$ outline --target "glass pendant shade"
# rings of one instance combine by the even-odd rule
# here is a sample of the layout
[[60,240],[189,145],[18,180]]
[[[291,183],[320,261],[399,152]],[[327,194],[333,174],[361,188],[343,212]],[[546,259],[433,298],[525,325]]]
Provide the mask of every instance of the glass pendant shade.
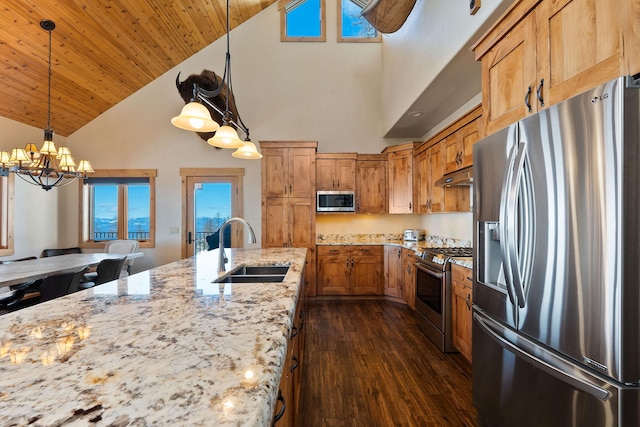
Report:
[[243,142],[243,146],[239,147],[236,151],[232,153],[233,157],[244,159],[260,159],[263,157],[261,153],[258,152],[256,146],[251,141],[247,140]]
[[94,171],[90,162],[91,161],[85,160],[81,160],[78,165],[77,172],[82,173],[93,173]]
[[0,163],[3,167],[6,165],[11,165],[12,163],[10,159],[10,154],[6,151],[0,151]]
[[45,140],[43,145],[39,152],[42,154],[47,154],[55,156],[57,155],[57,151],[54,142],[50,140]]
[[24,149],[14,148],[11,154],[10,161],[14,163],[16,162],[31,161],[31,159],[28,155]]
[[216,132],[214,136],[206,141],[211,145],[220,148],[240,148],[244,144],[242,140],[240,140],[236,131],[233,127],[225,124],[219,128]]
[[213,132],[220,128],[219,124],[212,120],[210,113],[205,106],[197,102],[193,101],[184,106],[179,116],[172,118],[171,123],[177,127],[186,130],[200,132]]

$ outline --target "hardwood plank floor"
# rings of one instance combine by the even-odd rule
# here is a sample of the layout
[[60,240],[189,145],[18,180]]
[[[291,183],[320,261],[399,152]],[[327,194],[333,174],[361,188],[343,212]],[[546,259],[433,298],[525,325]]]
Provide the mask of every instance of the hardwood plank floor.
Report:
[[412,310],[403,305],[385,301],[322,301],[307,304],[306,345],[299,418],[299,427],[327,426],[331,427],[350,426],[477,426],[477,414],[471,403],[471,389],[470,368],[458,355],[444,354],[422,334],[415,323]]

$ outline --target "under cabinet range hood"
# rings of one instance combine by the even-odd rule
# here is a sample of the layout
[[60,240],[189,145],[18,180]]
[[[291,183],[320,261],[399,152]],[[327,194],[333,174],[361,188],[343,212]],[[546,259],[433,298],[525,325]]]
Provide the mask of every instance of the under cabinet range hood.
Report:
[[473,174],[472,168],[470,165],[469,167],[447,174],[435,182],[436,186],[444,187],[463,186],[469,186],[473,184]]

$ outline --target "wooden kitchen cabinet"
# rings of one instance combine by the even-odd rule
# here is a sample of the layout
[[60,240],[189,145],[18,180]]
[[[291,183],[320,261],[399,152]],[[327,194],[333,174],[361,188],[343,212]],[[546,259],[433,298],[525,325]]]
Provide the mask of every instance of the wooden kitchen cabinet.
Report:
[[315,227],[316,221],[315,158],[316,142],[302,141],[260,141],[262,156],[262,247],[303,247],[308,249],[307,265],[311,267],[305,276],[306,295],[313,297],[316,289],[315,276]]
[[452,263],[451,270],[452,300],[452,343],[469,362],[473,361],[471,352],[472,346],[472,304],[473,300],[472,296],[473,292],[471,279],[473,271],[464,267]]
[[382,154],[373,154],[369,155],[358,155],[356,162],[356,213],[381,214],[387,213],[387,156]]
[[403,274],[404,278],[403,283],[403,297],[405,301],[410,308],[415,310],[416,287],[415,270],[415,251],[407,248],[402,248],[402,258]]
[[382,268],[383,254],[382,247],[378,245],[337,245],[333,246],[317,246],[317,296],[347,296],[382,295]]
[[[640,40],[637,21],[640,17],[640,8],[627,7],[628,0],[517,0],[473,47],[476,57],[482,64],[482,87],[484,111],[484,135],[490,134],[526,116],[612,79],[620,75],[637,73],[640,63],[636,58],[631,59]],[[622,7],[635,18],[630,19],[620,12]]]
[[479,139],[479,119],[475,119],[470,122],[454,133],[450,135],[442,142],[444,155],[444,175],[473,165],[473,146]]
[[414,148],[418,147],[421,143],[413,142],[385,148],[382,152],[387,154],[388,158],[388,213],[396,214],[399,213],[413,213],[414,203],[414,170],[413,166]]
[[356,163],[357,153],[318,153],[316,156],[316,190],[341,191],[354,191],[356,187]]
[[262,197],[315,197],[316,187],[315,160],[317,143],[306,141],[260,141],[260,145],[263,156],[262,161]]
[[390,297],[401,299],[403,298],[404,278],[402,254],[402,248],[399,246],[386,245],[384,248],[384,295]]

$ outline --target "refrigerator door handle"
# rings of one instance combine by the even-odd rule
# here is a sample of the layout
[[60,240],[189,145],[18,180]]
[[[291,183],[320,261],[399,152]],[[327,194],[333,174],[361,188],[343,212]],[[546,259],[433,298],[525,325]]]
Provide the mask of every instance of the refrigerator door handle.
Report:
[[[551,353],[522,337],[518,336],[518,344],[515,344],[505,335],[510,334],[515,334],[505,327],[481,315],[474,311],[473,318],[482,329],[486,333],[500,345],[517,356],[522,358],[532,365],[561,381],[570,385],[576,389],[589,394],[598,399],[605,401],[611,396],[610,392],[589,382],[585,379],[579,378],[566,371],[571,365]],[[539,353],[544,351],[545,360],[535,356],[534,353]]]
[[510,229],[508,226],[511,194],[515,159],[517,156],[517,147],[514,146],[509,155],[507,168],[501,193],[499,219],[501,231],[500,246],[500,250],[507,293],[512,305],[518,305],[514,294],[513,283],[513,272],[511,268],[510,252],[508,246],[509,242],[512,238],[509,233]]
[[[517,217],[518,207],[518,189],[524,174],[526,154],[526,146],[525,142],[521,142],[513,148],[510,156],[508,169],[505,179],[501,197],[500,221],[504,236],[500,243],[506,281],[510,299],[513,305],[517,305],[522,309],[526,303],[522,274],[518,260],[517,244],[522,243],[528,247],[529,243],[528,239],[520,243],[516,237],[518,224],[527,224],[531,218],[523,218],[523,221],[518,221]],[[523,214],[530,215],[530,205],[526,204]],[[530,251],[521,251],[528,254]]]

